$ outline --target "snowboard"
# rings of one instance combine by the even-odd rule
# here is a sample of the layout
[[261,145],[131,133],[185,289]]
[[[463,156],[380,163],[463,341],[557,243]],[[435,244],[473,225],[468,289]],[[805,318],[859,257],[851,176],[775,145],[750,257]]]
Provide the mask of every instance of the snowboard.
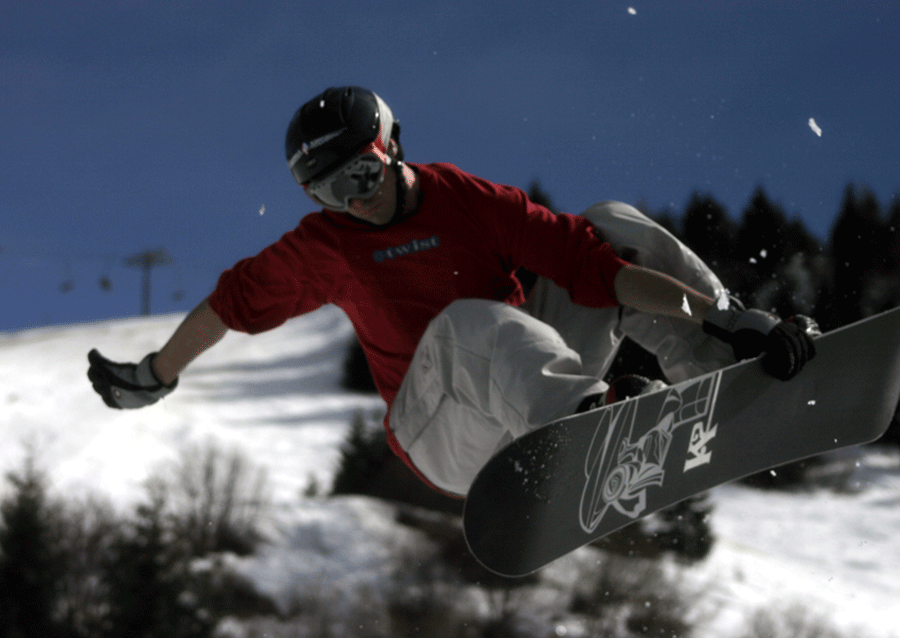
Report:
[[497,453],[479,473],[468,492],[464,510],[464,532],[471,553],[489,570],[503,576],[526,576],[562,556],[654,512],[722,484],[784,464],[843,447],[870,442],[880,437],[890,425],[900,397],[900,309],[895,309],[828,333],[816,339],[817,356],[793,379],[785,383],[766,374],[756,358],[657,391],[554,422],[516,440]]

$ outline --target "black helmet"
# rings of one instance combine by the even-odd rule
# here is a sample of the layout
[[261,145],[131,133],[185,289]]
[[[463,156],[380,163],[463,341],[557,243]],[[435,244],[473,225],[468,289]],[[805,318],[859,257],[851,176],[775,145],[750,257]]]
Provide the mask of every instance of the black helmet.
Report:
[[373,142],[387,152],[390,138],[399,139],[399,125],[386,103],[372,91],[353,86],[328,89],[299,108],[293,117],[287,131],[285,143],[285,153],[290,168],[297,182],[303,186],[337,168]]

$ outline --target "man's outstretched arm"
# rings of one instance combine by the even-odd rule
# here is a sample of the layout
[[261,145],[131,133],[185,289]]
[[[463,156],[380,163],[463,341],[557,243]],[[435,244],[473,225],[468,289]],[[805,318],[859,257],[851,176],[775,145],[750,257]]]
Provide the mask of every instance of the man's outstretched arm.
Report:
[[187,315],[168,341],[152,360],[152,368],[155,375],[164,385],[171,385],[181,373],[197,356],[217,343],[224,337],[228,329],[206,299]]
[[105,358],[95,349],[88,354],[89,364],[88,376],[94,388],[108,406],[119,409],[132,409],[151,405],[174,390],[178,382],[178,376],[198,355],[220,341],[228,329],[208,303],[208,299],[202,302],[186,317],[160,352],[149,354],[138,363],[116,363]]

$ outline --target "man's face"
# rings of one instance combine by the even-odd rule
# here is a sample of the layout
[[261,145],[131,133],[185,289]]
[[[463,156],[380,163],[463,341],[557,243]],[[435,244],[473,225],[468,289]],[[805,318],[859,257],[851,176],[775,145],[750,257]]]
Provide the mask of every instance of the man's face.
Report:
[[[393,217],[396,210],[397,187],[396,182],[396,164],[390,155],[373,143],[326,180],[304,186],[305,193],[318,205],[335,210],[343,210],[357,218],[376,225],[386,225]],[[382,179],[376,190],[370,197],[349,198],[350,192],[369,193],[376,182],[375,175]],[[337,201],[346,202],[341,204],[331,203]]]
[[397,192],[396,185],[396,169],[390,157],[384,156],[384,160],[386,164],[385,176],[380,186],[374,195],[366,199],[351,199],[348,213],[357,218],[372,224],[383,225],[391,221],[395,213]]

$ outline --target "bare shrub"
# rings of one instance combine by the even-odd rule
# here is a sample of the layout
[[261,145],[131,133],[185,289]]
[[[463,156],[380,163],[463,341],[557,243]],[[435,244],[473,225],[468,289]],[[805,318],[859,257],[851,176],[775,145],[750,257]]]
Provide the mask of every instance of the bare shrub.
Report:
[[202,556],[215,552],[229,551],[242,555],[250,554],[262,537],[260,529],[269,504],[266,498],[267,478],[264,471],[253,467],[244,455],[235,449],[227,451],[211,440],[201,445],[188,445],[182,450],[179,461],[173,469],[168,483],[174,524],[180,537],[190,545],[190,553],[194,556]]

